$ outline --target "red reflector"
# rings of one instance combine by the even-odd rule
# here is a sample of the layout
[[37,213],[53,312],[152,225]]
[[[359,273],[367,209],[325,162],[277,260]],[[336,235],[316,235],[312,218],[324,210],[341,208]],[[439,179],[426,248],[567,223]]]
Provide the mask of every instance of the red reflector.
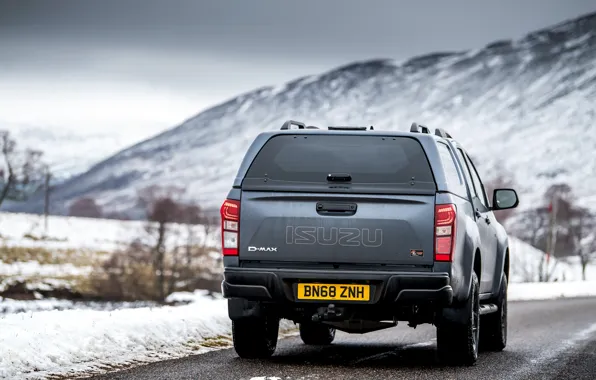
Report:
[[449,254],[439,254],[435,255],[435,261],[442,262],[450,262],[451,260],[451,255]]
[[236,248],[223,248],[222,251],[223,255],[226,256],[237,256],[238,254],[238,249]]

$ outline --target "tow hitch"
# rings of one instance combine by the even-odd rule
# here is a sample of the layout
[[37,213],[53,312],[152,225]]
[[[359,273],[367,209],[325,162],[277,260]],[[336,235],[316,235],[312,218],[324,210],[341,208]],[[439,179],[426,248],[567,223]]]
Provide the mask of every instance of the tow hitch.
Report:
[[345,312],[343,308],[337,308],[334,304],[330,304],[326,307],[318,308],[316,313],[312,316],[311,320],[314,322],[331,321],[343,320]]

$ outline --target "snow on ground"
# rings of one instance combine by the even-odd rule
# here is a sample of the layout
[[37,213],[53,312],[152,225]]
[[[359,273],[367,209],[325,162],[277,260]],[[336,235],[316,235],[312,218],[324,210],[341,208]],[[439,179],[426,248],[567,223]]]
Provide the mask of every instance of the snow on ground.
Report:
[[0,276],[18,276],[29,277],[38,276],[47,277],[70,276],[79,276],[91,274],[93,267],[89,266],[76,266],[70,263],[60,264],[41,264],[37,261],[15,262],[9,264],[0,262]]
[[[510,260],[510,282],[539,282],[540,266],[544,256],[544,252],[514,237],[509,236]],[[579,266],[574,266],[564,261],[550,258],[548,265],[544,262],[545,268],[542,272],[551,274],[551,278],[560,281],[572,281],[581,279],[581,275]]]
[[531,283],[517,283],[509,285],[508,299],[512,301],[543,300],[546,299],[567,298],[586,297],[596,296],[596,281],[571,281],[569,282],[553,282]]
[[56,311],[76,309],[79,310],[94,310],[109,311],[127,308],[154,307],[158,304],[148,301],[124,302],[83,302],[52,298],[35,300],[22,300],[4,299],[0,296],[0,315],[5,314],[25,313],[56,310]]
[[[540,250],[514,237],[509,236],[510,258],[510,282],[539,282],[540,266],[544,253]],[[549,273],[551,281],[578,281],[582,280],[581,268],[578,257],[573,256],[562,259],[558,259],[551,257],[548,263],[542,271],[544,273]],[[586,267],[586,280],[596,280],[596,263]]]
[[[231,346],[231,323],[228,317],[226,300],[216,297],[208,297],[203,291],[194,294],[182,293],[176,294],[171,298],[193,300],[189,305],[167,307],[126,309],[106,311],[88,310],[47,311],[10,314],[0,317],[0,378],[21,379],[37,379],[46,377],[51,374],[68,375],[97,372],[137,364],[202,353]],[[509,301],[559,298],[564,297],[596,296],[596,282],[574,282],[564,283],[551,283],[509,284]],[[281,327],[283,335],[294,334],[292,322],[284,321]]]
[[[43,378],[51,374],[71,375],[75,373],[101,371],[105,369],[205,352],[218,348],[229,347],[231,342],[230,338],[231,324],[227,314],[227,303],[224,299],[195,295],[194,302],[188,305],[168,307],[127,309],[108,311],[82,310],[50,311],[10,314],[0,318],[0,378],[21,379],[34,379]],[[284,322],[280,328],[284,333],[293,328],[293,324]]]
[[[113,251],[124,247],[132,242],[137,237],[141,238],[146,234],[145,230],[147,223],[143,221],[125,221],[105,219],[97,219],[76,217],[50,216],[48,220],[48,228],[46,232],[45,228],[44,217],[39,215],[18,213],[0,213],[0,243],[6,246],[31,247],[41,247],[49,249],[85,249],[99,251]],[[198,227],[196,231],[197,239],[205,239],[202,228]],[[217,245],[218,238],[214,236],[208,238],[209,245],[213,246]],[[176,238],[172,233],[172,239]],[[48,239],[43,239],[44,235]]]
[[[57,249],[90,249],[102,251],[113,251],[130,242],[132,236],[136,236],[143,227],[142,222],[134,221],[120,221],[114,220],[53,216],[48,217],[48,228],[46,232],[43,216],[28,214],[0,213],[0,233],[2,237],[2,243],[7,246],[56,248]],[[43,235],[50,238],[46,240],[42,240]]]

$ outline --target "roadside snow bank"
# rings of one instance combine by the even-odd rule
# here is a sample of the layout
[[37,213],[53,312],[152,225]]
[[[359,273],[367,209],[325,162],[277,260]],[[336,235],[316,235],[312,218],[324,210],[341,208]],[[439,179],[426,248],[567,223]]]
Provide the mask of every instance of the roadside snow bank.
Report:
[[[231,323],[227,314],[226,300],[195,296],[192,304],[181,306],[150,308],[126,309],[112,311],[80,310],[48,311],[11,314],[0,317],[0,378],[19,379],[38,379],[52,375],[70,375],[86,372],[100,372],[128,364],[155,361],[192,354],[196,354],[230,346]],[[295,325],[285,321],[279,330],[286,331]]]
[[149,301],[119,302],[76,301],[51,298],[34,300],[17,300],[0,297],[0,318],[4,314],[26,313],[46,311],[60,311],[77,309],[82,310],[111,311],[123,309],[147,307],[156,307],[157,303]]
[[571,282],[559,282],[537,283],[515,283],[509,284],[508,295],[508,300],[513,301],[540,300],[563,298],[574,298],[581,297],[596,296],[596,281],[575,281]]

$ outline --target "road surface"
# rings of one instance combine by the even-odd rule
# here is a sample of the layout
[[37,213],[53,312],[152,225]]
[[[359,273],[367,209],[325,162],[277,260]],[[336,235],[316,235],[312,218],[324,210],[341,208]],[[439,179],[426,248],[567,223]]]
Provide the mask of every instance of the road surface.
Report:
[[95,377],[95,380],[212,379],[243,380],[346,379],[508,379],[596,379],[596,298],[522,302],[509,302],[509,340],[507,348],[502,353],[481,353],[477,364],[473,367],[442,367],[436,360],[435,328],[429,324],[412,329],[403,324],[395,328],[362,335],[350,335],[338,332],[335,342],[328,347],[311,347],[303,345],[297,336],[280,340],[275,355],[267,360],[243,360],[238,358],[232,348],[175,360],[170,360]]

